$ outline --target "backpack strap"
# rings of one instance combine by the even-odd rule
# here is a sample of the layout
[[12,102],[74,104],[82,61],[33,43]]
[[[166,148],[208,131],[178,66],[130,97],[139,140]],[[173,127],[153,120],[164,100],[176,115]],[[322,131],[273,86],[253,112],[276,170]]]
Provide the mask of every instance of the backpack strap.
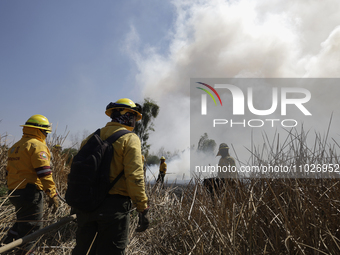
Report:
[[[108,138],[104,141],[110,142],[108,143],[112,144],[118,139],[122,136],[128,133],[131,133],[131,131],[127,130],[119,130],[113,134]],[[123,171],[119,173],[119,174],[110,184],[109,190],[111,190],[111,189],[122,176],[124,173],[124,169]],[[100,133],[100,128],[99,131]]]
[[110,142],[108,143],[112,144],[118,139],[122,136],[128,133],[131,133],[131,131],[127,130],[120,130],[116,132],[106,139],[105,141]]

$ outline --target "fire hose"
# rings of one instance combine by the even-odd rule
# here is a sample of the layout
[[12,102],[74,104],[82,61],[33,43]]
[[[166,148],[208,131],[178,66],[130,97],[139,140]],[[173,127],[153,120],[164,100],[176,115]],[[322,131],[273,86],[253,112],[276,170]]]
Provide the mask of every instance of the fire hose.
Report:
[[66,224],[71,221],[75,220],[76,218],[76,214],[72,214],[63,218],[57,222],[44,228],[37,231],[31,234],[16,240],[2,247],[0,247],[0,254],[4,252],[8,251],[18,246],[26,243],[30,241],[34,240],[38,237],[50,231],[58,228]]

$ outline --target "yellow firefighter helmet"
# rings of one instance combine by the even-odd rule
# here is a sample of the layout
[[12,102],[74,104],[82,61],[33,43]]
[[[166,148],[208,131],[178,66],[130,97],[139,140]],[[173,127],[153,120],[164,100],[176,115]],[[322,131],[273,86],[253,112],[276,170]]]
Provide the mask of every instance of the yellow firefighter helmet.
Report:
[[20,126],[25,127],[30,127],[44,130],[48,133],[51,133],[52,131],[52,124],[50,124],[48,120],[45,116],[37,114],[38,115],[34,115],[29,118],[24,125],[20,125]]
[[107,116],[111,117],[112,111],[116,109],[119,110],[122,115],[126,113],[128,111],[135,113],[137,117],[136,121],[138,121],[142,119],[142,117],[141,110],[142,110],[140,105],[127,98],[122,98],[113,103],[112,102],[107,105],[105,113]]

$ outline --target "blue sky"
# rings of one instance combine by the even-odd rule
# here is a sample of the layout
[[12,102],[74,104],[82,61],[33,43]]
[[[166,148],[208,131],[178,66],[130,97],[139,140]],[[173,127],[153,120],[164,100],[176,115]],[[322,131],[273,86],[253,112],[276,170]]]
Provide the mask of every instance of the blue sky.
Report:
[[[0,0],[0,135],[8,135],[8,141],[17,141],[22,135],[21,125],[33,114],[44,114],[52,123],[57,135],[63,135],[66,128],[70,133],[64,147],[72,144],[73,140],[104,126],[109,119],[104,113],[107,103],[126,96],[139,103],[146,97],[155,100],[160,107],[159,117],[155,121],[155,132],[150,135],[151,153],[163,148],[171,152],[184,150],[199,141],[190,141],[190,78],[329,78],[339,78],[340,62],[340,2],[336,0],[315,1],[295,0],[240,0],[236,1],[210,0],[152,0],[102,1],[74,0],[70,1],[22,0]],[[214,133],[207,134],[218,143],[223,142],[234,144],[240,155],[249,141],[249,133],[241,137],[225,132],[223,139]],[[188,154],[182,154],[178,161],[169,164],[169,169],[176,170],[179,178],[188,171],[189,159]],[[312,95],[326,95],[320,86],[311,89]],[[314,128],[323,132],[325,124],[315,119]],[[327,100],[333,109],[340,109],[339,100]],[[338,126],[340,114],[333,114],[333,125]],[[336,138],[340,137],[336,129],[332,129]],[[330,94],[338,95],[340,91],[335,90]],[[218,158],[209,160],[213,165]],[[324,103],[321,99],[320,109]]]
[[43,114],[53,123],[54,129],[58,123],[58,134],[62,134],[66,127],[72,133],[83,132],[84,129],[91,131],[95,128],[105,125],[107,118],[104,112],[107,104],[122,97],[127,97],[139,102],[142,100],[141,88],[136,82],[136,65],[131,59],[125,48],[127,37],[132,27],[140,33],[141,48],[145,44],[156,45],[161,48],[166,47],[167,42],[165,36],[172,25],[174,17],[174,9],[169,2],[165,1],[76,1],[15,1],[5,0],[0,2],[0,81],[1,91],[0,98],[2,109],[0,115],[0,134],[8,133],[16,140],[20,139],[22,131],[18,124],[23,124],[32,114]]

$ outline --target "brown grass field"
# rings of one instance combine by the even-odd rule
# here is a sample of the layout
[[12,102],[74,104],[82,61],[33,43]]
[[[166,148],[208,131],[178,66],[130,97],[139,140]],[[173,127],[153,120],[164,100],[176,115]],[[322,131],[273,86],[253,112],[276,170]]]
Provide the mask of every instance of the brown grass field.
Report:
[[[218,193],[212,196],[201,183],[198,179],[193,178],[187,185],[168,185],[163,190],[147,182],[146,188],[149,199],[151,224],[149,229],[142,233],[134,233],[137,223],[135,211],[131,213],[130,240],[126,254],[272,254],[340,254],[340,231],[339,227],[340,193],[340,186],[339,179],[333,177],[325,179],[253,178],[229,181]],[[307,148],[305,141],[301,136],[290,134],[290,142],[281,146],[287,149],[282,151],[273,145],[265,161],[276,165],[286,162],[298,164],[312,162],[339,164],[339,158],[336,153],[334,146],[327,145],[316,136],[314,148]],[[70,254],[75,243],[76,222],[71,222],[56,230],[50,232],[39,238],[37,244],[38,254]],[[5,174],[7,151],[7,147],[0,139],[0,177],[1,183],[0,218],[0,239],[6,234],[5,230],[12,225],[15,219],[13,207],[8,203],[5,182]],[[67,186],[66,181],[69,168],[65,163],[68,155],[55,155],[53,162],[54,167],[53,174],[59,193],[64,197]],[[50,210],[46,205],[43,221],[45,227],[70,214],[70,206],[60,201],[61,206],[53,216]],[[253,150],[253,164],[258,164],[263,161],[261,150]]]

